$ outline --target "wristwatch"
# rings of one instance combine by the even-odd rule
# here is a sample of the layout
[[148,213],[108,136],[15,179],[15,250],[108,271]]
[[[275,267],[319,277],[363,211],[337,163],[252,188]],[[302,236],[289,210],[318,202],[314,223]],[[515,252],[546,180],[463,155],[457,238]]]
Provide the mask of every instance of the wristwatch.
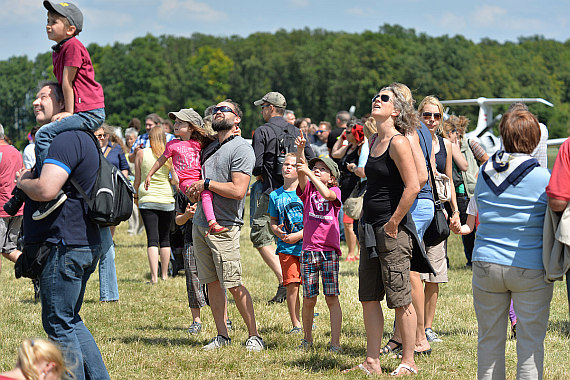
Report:
[[207,177],[204,181],[204,190],[208,190],[209,189],[210,179],[208,178]]

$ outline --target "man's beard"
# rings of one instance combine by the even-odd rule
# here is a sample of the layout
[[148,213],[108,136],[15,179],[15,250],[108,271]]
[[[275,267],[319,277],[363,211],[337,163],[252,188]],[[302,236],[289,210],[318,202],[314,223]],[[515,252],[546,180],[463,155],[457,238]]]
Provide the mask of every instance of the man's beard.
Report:
[[220,119],[222,120],[213,120],[212,125],[212,129],[216,132],[228,131],[229,130],[233,128],[233,123],[228,120],[224,119]]

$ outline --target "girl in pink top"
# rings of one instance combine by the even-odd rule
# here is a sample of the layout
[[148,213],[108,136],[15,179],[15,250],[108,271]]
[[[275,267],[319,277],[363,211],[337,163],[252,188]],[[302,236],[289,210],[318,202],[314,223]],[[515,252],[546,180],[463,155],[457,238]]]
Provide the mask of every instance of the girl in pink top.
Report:
[[319,292],[319,272],[321,273],[323,289],[330,314],[331,332],[331,339],[329,343],[329,351],[336,353],[341,352],[340,341],[340,335],[342,320],[342,311],[338,297],[340,293],[338,277],[339,273],[340,239],[338,216],[341,207],[340,192],[337,182],[339,175],[338,167],[334,161],[327,157],[311,159],[308,167],[304,154],[306,140],[301,132],[296,140],[297,148],[297,170],[299,183],[297,193],[304,205],[303,215],[304,235],[300,266],[303,285],[303,297],[302,318],[304,335],[299,348],[308,350],[313,344],[312,330],[314,310]]
[[[201,117],[197,112],[191,109],[182,109],[178,112],[169,112],[169,118],[175,120],[174,129],[174,134],[180,137],[181,140],[173,140],[167,143],[163,154],[156,162],[147,175],[144,186],[147,190],[152,176],[152,175],[164,165],[170,157],[171,158],[174,169],[179,178],[179,188],[185,194],[192,183],[193,183],[201,178],[201,149],[213,141],[213,138],[207,134],[203,127],[203,121]],[[213,210],[212,195],[211,191],[206,190],[201,193],[202,206],[209,225],[209,230],[208,234],[218,234],[228,231],[228,229],[218,224]]]

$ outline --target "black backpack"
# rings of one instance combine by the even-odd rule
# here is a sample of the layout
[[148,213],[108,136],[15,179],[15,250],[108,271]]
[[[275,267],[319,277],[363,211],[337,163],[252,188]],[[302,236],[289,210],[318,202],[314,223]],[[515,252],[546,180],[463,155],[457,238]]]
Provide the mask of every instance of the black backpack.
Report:
[[69,180],[80,193],[88,205],[88,216],[91,221],[101,226],[116,226],[121,222],[129,219],[132,213],[133,207],[133,195],[136,191],[130,182],[117,167],[112,164],[104,157],[99,144],[92,133],[86,131],[96,145],[99,155],[99,167],[95,184],[93,186],[90,197],[86,194],[84,190],[75,179]]
[[274,174],[282,177],[282,167],[285,160],[285,156],[289,153],[298,151],[295,142],[297,136],[291,133],[288,129],[282,128],[278,126],[271,123],[266,124],[272,129],[276,136],[276,145],[274,167]]

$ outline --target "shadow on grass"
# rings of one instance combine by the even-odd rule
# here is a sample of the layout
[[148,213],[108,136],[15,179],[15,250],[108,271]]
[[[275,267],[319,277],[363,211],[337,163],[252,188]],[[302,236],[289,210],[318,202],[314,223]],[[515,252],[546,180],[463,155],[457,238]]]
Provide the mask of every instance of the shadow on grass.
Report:
[[[310,354],[310,356],[302,358],[299,358],[293,361],[286,362],[286,365],[317,373],[334,369],[338,369],[341,364],[334,356],[331,356],[327,353],[319,353],[315,352]],[[317,347],[316,349],[321,349]]]
[[549,323],[548,330],[550,330],[562,335],[565,335],[566,337],[570,337],[570,321],[552,321],[550,322]]
[[182,346],[201,347],[208,343],[209,340],[207,339],[192,340],[187,338],[177,338],[173,339],[167,338],[152,338],[137,336],[129,336],[131,337],[113,338],[110,340],[121,342],[125,344],[141,343],[145,345],[152,346]]

